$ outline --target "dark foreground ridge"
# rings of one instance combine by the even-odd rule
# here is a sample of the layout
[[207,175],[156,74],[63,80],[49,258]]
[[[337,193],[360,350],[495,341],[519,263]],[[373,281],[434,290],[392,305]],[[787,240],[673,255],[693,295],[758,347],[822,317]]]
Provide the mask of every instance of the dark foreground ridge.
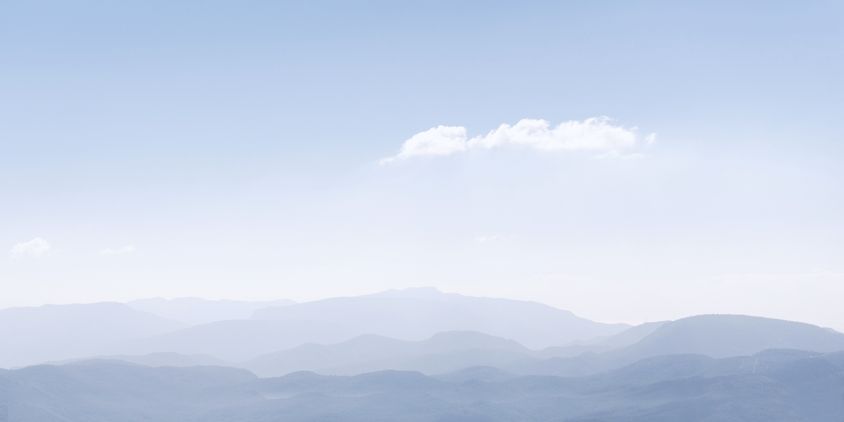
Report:
[[239,421],[571,421],[841,421],[844,417],[844,353],[824,354],[773,349],[753,356],[717,359],[696,355],[675,355],[650,358],[610,372],[587,377],[517,376],[492,368],[472,368],[436,377],[405,371],[383,371],[351,376],[326,376],[304,371],[277,378],[258,378],[246,370],[217,367],[148,367],[116,361],[98,360],[61,365],[44,365],[0,372],[0,409],[7,411],[6,420],[15,422],[196,421],[210,422]]

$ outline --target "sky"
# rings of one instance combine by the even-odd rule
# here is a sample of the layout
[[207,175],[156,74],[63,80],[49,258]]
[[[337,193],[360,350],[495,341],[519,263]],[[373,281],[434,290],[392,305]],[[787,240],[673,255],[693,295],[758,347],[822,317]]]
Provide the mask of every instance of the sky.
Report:
[[180,296],[243,299],[287,298],[301,300],[420,286],[473,295],[537,300],[598,321],[635,323],[703,313],[741,313],[806,321],[844,330],[844,129],[844,6],[839,2],[467,1],[12,1],[4,2],[0,30],[0,307]]

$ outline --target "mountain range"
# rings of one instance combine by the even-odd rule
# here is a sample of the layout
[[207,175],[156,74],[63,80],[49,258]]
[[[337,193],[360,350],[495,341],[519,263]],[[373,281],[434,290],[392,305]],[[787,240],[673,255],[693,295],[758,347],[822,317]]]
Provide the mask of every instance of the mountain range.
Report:
[[823,352],[844,351],[844,334],[804,323],[737,315],[706,315],[630,326],[596,323],[539,303],[464,296],[423,288],[298,303],[283,300],[255,302],[150,299],[130,302],[0,309],[0,336],[13,340],[0,349],[0,367],[17,367],[41,363],[100,357],[157,366],[224,365],[247,368],[262,376],[276,376],[302,370],[347,375],[380,370],[412,370],[434,375],[474,366],[490,366],[520,374],[581,376],[609,370],[653,356],[695,354],[718,358],[751,355],[767,349],[789,349]]
[[631,326],[594,322],[539,303],[457,295],[430,289],[414,289],[299,303],[287,301],[236,302],[195,299],[151,299],[129,302],[0,309],[0,367],[0,400],[0,422],[61,421],[300,421],[323,420],[364,421],[410,420],[427,421],[675,421],[840,421],[844,416],[844,333],[804,323],[741,315],[703,315]]
[[628,328],[626,324],[605,324],[578,317],[570,312],[534,302],[489,298],[473,297],[450,293],[444,293],[432,288],[394,290],[366,296],[334,298],[292,305],[265,308],[255,312],[252,319],[279,321],[306,321],[317,324],[329,324],[369,334],[375,334],[405,340],[421,340],[442,331],[475,331],[514,340],[530,348],[540,348],[563,345],[618,333]]
[[110,421],[310,421],[321,420],[364,421],[632,421],[840,421],[844,416],[844,355],[773,350],[747,357],[718,359],[691,355],[677,355],[657,357],[596,376],[572,378],[510,375],[502,371],[492,378],[489,370],[467,370],[435,377],[407,371],[381,371],[352,376],[329,376],[300,371],[280,378],[258,378],[245,370],[203,366],[186,368],[164,367],[152,368],[115,361],[97,360],[57,366],[45,365],[0,372],[0,408],[9,422]]

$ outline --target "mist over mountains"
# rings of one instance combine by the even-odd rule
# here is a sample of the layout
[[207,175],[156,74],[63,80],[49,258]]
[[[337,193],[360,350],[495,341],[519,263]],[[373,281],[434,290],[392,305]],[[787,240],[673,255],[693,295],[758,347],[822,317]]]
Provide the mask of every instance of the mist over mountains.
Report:
[[0,409],[1,421],[125,421],[450,420],[514,421],[519,420],[839,420],[844,411],[844,334],[810,324],[742,315],[703,315],[631,326],[593,322],[563,310],[532,302],[463,296],[430,289],[412,289],[299,303],[279,301],[254,302],[152,299],[129,302],[0,309],[0,334],[5,340],[0,355]]

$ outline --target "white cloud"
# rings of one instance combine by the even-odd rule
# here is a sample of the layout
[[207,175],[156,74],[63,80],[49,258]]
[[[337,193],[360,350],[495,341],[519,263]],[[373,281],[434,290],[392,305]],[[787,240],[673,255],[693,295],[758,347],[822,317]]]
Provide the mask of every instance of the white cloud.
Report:
[[122,255],[129,254],[135,252],[136,248],[132,245],[126,245],[121,247],[115,248],[107,248],[100,251],[100,254],[109,256],[114,255]]
[[537,119],[522,119],[514,125],[504,124],[484,135],[468,138],[466,128],[457,126],[439,126],[416,134],[404,142],[398,154],[381,160],[380,164],[387,164],[400,160],[421,156],[443,156],[466,152],[475,149],[488,149],[506,147],[519,147],[542,151],[589,151],[597,153],[602,157],[624,157],[630,155],[631,151],[643,145],[653,144],[656,140],[656,134],[651,133],[641,137],[636,127],[627,128],[614,124],[608,117],[596,117],[578,121],[568,121],[552,126],[547,120]]
[[51,244],[43,238],[37,237],[28,241],[15,244],[10,251],[10,257],[14,259],[35,258],[40,257],[48,253],[51,248]]
[[467,147],[467,133],[465,127],[445,126],[441,125],[416,134],[404,142],[398,154],[392,157],[386,158],[380,161],[381,164],[388,164],[393,161],[405,159],[415,156],[443,156],[465,151]]

